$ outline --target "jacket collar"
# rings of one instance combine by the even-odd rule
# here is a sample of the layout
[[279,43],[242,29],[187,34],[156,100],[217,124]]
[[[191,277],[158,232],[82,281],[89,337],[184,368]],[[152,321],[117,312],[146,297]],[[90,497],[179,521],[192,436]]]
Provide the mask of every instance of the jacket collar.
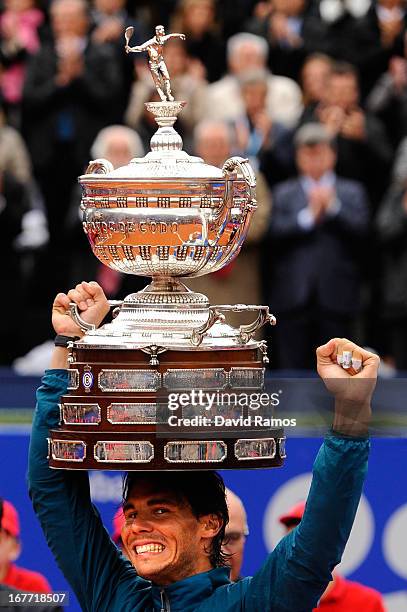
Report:
[[[152,590],[154,606],[154,610],[169,612],[187,612],[196,608],[196,606],[213,594],[214,591],[219,587],[230,583],[229,577],[230,569],[226,567],[220,567],[209,571],[194,575],[165,587],[161,587],[153,585]],[[167,604],[167,608],[163,606],[163,602]]]

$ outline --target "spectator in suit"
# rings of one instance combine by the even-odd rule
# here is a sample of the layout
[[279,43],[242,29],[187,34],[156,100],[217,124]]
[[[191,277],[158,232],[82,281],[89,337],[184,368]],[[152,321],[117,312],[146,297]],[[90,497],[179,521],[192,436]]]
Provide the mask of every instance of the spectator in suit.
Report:
[[[43,264],[48,273],[44,294],[53,293],[60,285],[50,279],[55,278],[47,264],[50,260],[58,270],[59,282],[64,283],[61,275],[67,268],[68,249],[65,240],[65,221],[73,188],[78,175],[82,173],[89,159],[89,149],[99,130],[114,120],[122,89],[122,82],[116,56],[111,46],[97,43],[89,37],[90,22],[87,3],[83,0],[55,0],[50,7],[53,40],[51,44],[45,43],[31,61],[28,67],[24,93],[24,115],[25,135],[33,162],[35,175],[43,195],[47,213],[50,236],[49,251]],[[43,267],[41,277],[45,276]]]
[[344,177],[362,182],[367,190],[373,208],[377,208],[386,189],[389,176],[390,166],[393,151],[386,134],[385,127],[379,119],[364,110],[360,103],[360,94],[357,70],[351,65],[343,62],[334,64],[328,77],[322,100],[311,113],[303,119],[311,121],[320,121],[337,141],[337,169],[339,174]]
[[269,303],[278,320],[275,330],[275,346],[277,350],[279,367],[286,369],[311,369],[315,347],[328,337],[352,337],[352,324],[360,309],[361,268],[360,257],[363,237],[368,227],[369,211],[365,192],[360,183],[344,179],[336,175],[335,168],[337,156],[335,144],[327,129],[318,124],[307,124],[297,132],[295,143],[299,177],[282,183],[275,188],[273,194],[273,212],[270,228],[270,252]]

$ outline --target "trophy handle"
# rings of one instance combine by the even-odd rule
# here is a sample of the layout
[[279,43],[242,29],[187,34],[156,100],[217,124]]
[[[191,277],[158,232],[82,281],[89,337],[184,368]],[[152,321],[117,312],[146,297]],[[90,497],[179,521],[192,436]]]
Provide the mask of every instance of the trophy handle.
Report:
[[[71,302],[69,306],[69,311],[67,312],[78,326],[81,330],[81,331],[85,333],[89,331],[94,331],[96,328],[96,326],[83,320],[80,315],[76,302]],[[117,317],[118,312],[117,311],[123,303],[123,301],[117,300],[108,300],[109,306],[114,307],[113,314],[113,318]]]
[[209,306],[209,315],[207,320],[204,324],[199,327],[194,329],[191,334],[190,341],[193,346],[198,347],[202,342],[204,336],[209,329],[217,322],[223,322],[225,318],[223,314],[218,311],[215,306]]
[[114,170],[112,163],[106,159],[100,158],[90,162],[86,170],[85,174],[108,174]]
[[239,326],[239,339],[242,344],[247,344],[259,329],[269,322],[271,326],[276,324],[276,319],[274,315],[270,314],[268,306],[239,304],[231,305],[225,305],[215,305],[209,307],[209,316],[207,321],[201,326],[193,330],[190,338],[191,344],[197,347],[201,344],[204,336],[209,329],[217,322],[224,322],[225,318],[221,311],[244,312],[258,312],[257,317],[254,322],[246,325]]
[[276,319],[275,316],[269,313],[269,306],[255,305],[235,304],[237,305],[216,305],[212,307],[217,311],[248,312],[258,312],[257,317],[253,323],[239,326],[239,339],[243,344],[247,344],[259,329],[269,322],[273,327],[276,323]]
[[[248,204],[248,206],[254,209],[257,208],[256,195],[255,191],[256,185],[256,178],[248,159],[235,156],[225,161],[222,168],[222,172],[226,176],[237,171],[241,173],[248,186],[250,198]],[[233,199],[233,195],[230,191],[229,182],[227,185],[226,200],[232,203]]]

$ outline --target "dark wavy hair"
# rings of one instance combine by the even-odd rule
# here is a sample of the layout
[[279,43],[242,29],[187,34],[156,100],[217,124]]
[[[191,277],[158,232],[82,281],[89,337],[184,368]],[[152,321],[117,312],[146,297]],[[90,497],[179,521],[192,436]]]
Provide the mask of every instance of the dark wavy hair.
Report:
[[212,567],[218,567],[228,565],[230,555],[222,553],[222,546],[225,536],[225,529],[229,519],[229,514],[226,500],[225,485],[222,478],[217,472],[211,471],[180,471],[158,472],[153,471],[149,472],[130,472],[124,476],[123,491],[123,499],[125,503],[134,489],[142,482],[148,482],[155,490],[171,492],[179,502],[187,502],[196,518],[211,514],[217,515],[222,521],[222,526],[217,535],[212,539],[207,551]]

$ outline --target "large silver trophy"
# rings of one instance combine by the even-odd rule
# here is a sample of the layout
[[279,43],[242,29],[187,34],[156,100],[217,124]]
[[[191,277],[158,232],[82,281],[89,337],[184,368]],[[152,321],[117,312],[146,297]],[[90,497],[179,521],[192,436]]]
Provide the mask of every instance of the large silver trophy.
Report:
[[[151,141],[151,150],[144,158],[131,160],[130,165],[114,170],[109,160],[93,160],[79,180],[82,187],[83,226],[95,255],[104,264],[120,272],[151,277],[152,283],[115,304],[112,321],[97,329],[83,321],[73,305],[72,315],[87,334],[71,346],[69,373],[69,393],[61,399],[61,427],[50,434],[50,466],[77,469],[192,469],[270,467],[281,465],[285,456],[283,431],[255,425],[249,404],[237,401],[237,397],[261,392],[264,382],[264,364],[267,360],[266,342],[253,339],[256,331],[266,323],[276,322],[266,306],[248,305],[210,305],[206,296],[190,291],[180,279],[214,272],[231,262],[239,253],[256,207],[254,174],[247,160],[237,157],[228,158],[221,169],[205,164],[201,158],[191,156],[182,150],[182,139],[173,126],[185,103],[174,101],[162,51],[165,41],[180,34],[165,35],[163,27],[158,25],[155,37],[138,47],[128,47],[132,29],[126,31],[126,52],[148,51],[154,81],[162,101],[145,104],[159,126]],[[225,323],[225,311],[253,311],[253,322],[236,328]],[[205,404],[207,393],[217,396],[210,409]],[[270,408],[262,415],[271,417]],[[233,427],[223,425],[231,420]]]

